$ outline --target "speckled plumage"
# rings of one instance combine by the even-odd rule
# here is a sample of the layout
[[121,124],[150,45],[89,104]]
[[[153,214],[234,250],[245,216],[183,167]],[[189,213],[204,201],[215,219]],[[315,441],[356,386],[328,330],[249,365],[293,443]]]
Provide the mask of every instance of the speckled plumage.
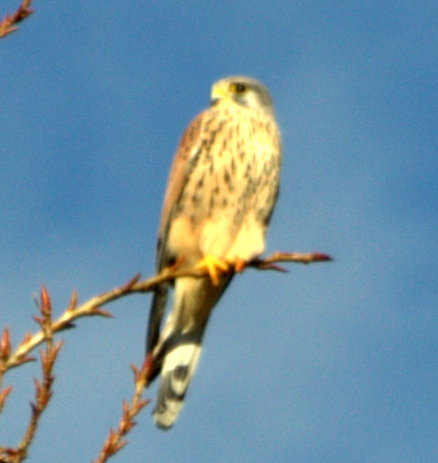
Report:
[[[248,261],[264,252],[264,239],[278,192],[281,152],[279,132],[273,114],[270,96],[262,84],[247,77],[237,76],[220,80],[212,86],[212,105],[193,120],[183,135],[172,165],[162,211],[157,250],[157,271],[181,259],[181,267],[193,268],[207,255],[227,262]],[[156,291],[151,309],[148,332],[147,350],[153,360],[155,375],[161,370],[161,380],[154,417],[157,425],[166,429],[172,425],[177,416],[199,356],[202,336],[211,311],[230,281],[231,276],[221,276],[217,285],[208,277],[200,279],[180,278],[175,282],[173,307],[161,333],[160,327],[167,298],[168,286],[164,285]]]

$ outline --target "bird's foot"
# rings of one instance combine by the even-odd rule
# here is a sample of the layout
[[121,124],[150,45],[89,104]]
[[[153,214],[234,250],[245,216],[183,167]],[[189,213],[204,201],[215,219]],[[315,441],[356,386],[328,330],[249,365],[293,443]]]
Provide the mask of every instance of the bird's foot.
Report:
[[235,273],[239,273],[243,271],[247,264],[247,261],[239,257],[236,257],[236,258],[229,260],[227,260],[227,263],[231,266],[232,266],[235,272]]
[[219,274],[229,271],[229,266],[227,262],[221,260],[210,254],[209,254],[199,261],[195,268],[205,270],[207,271],[214,286],[219,286]]

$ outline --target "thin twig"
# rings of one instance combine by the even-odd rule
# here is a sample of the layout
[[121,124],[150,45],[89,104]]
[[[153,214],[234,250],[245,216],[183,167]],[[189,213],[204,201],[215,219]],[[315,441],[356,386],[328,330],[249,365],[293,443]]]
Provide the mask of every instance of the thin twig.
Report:
[[41,302],[39,307],[42,318],[35,317],[36,321],[39,323],[44,334],[44,339],[46,343],[46,350],[40,352],[42,371],[42,382],[35,377],[35,402],[31,402],[31,416],[28,425],[21,441],[15,448],[5,447],[0,447],[0,462],[9,463],[20,463],[27,457],[28,449],[34,437],[38,424],[40,418],[45,410],[52,395],[52,386],[54,379],[52,372],[59,351],[62,345],[62,340],[53,345],[52,333],[51,310],[51,303],[47,290],[43,287],[41,291]]
[[147,385],[149,373],[149,365],[145,362],[140,370],[132,364],[131,367],[134,373],[134,379],[135,389],[133,397],[130,404],[124,400],[122,407],[122,416],[120,420],[119,425],[116,431],[111,429],[97,459],[91,463],[104,463],[126,445],[126,441],[122,439],[132,428],[137,423],[133,420],[137,415],[149,402],[149,400],[142,399],[142,395]]
[[16,24],[17,24],[25,19],[33,13],[33,10],[29,7],[33,0],[22,0],[21,4],[16,11],[12,14],[6,14],[4,18],[0,22],[0,39],[11,33],[17,30]]

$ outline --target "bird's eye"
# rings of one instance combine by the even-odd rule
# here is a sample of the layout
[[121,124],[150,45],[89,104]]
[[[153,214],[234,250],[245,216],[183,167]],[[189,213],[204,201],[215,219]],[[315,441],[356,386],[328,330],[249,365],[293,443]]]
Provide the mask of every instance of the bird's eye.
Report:
[[243,93],[245,92],[247,88],[245,84],[241,83],[237,83],[234,85],[234,89],[236,93]]

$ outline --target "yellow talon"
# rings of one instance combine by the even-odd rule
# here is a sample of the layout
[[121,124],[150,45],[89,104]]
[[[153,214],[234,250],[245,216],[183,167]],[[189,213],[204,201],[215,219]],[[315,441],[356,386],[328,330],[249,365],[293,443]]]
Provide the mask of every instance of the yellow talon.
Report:
[[197,269],[202,269],[207,271],[209,275],[214,286],[219,286],[219,273],[228,271],[229,267],[227,263],[219,259],[212,255],[208,255],[201,259],[196,266]]

